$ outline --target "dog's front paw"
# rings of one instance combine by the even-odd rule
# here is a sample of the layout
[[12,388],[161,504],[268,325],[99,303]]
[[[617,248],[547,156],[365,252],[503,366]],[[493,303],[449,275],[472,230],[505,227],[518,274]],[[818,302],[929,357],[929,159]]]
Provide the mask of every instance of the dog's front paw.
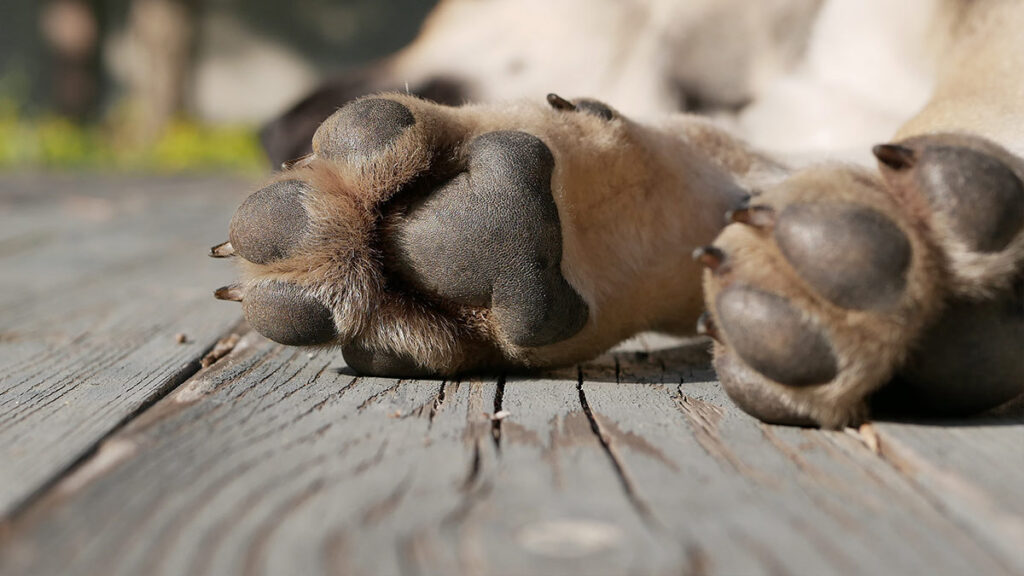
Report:
[[992,406],[1024,391],[1024,365],[1018,356],[1024,319],[1020,294],[1012,290],[1024,260],[1024,195],[1019,160],[988,143],[963,137],[931,136],[875,149],[886,171],[885,183],[866,172],[843,166],[820,167],[801,172],[731,213],[732,222],[712,245],[696,253],[706,266],[705,289],[709,315],[704,327],[716,337],[716,368],[729,395],[747,412],[769,422],[835,427],[856,423],[866,417],[868,397],[898,374],[903,402],[934,410],[972,410]]
[[524,131],[491,126],[482,118],[404,96],[364,98],[345,107],[326,121],[315,134],[313,154],[292,164],[270,184],[244,200],[231,221],[229,242],[213,249],[214,256],[236,254],[243,263],[243,282],[217,292],[220,298],[241,300],[249,325],[268,338],[289,345],[340,344],[348,363],[361,372],[401,376],[456,372],[480,366],[500,366],[520,349],[550,345],[568,339],[582,329],[588,318],[588,305],[562,275],[562,228],[551,188],[555,161],[551,150],[540,138]]
[[[570,101],[551,95],[547,103],[449,108],[400,94],[361,99],[344,107],[322,124],[313,141],[314,154],[294,162],[241,205],[231,222],[229,242],[212,249],[215,256],[239,255],[243,280],[218,292],[219,298],[241,300],[246,318],[256,331],[288,345],[339,344],[349,364],[362,373],[404,376],[563,365],[592,356],[632,334],[651,325],[691,325],[699,310],[695,268],[684,249],[645,251],[643,246],[695,246],[711,240],[719,225],[708,216],[734,202],[729,187],[682,218],[658,206],[679,206],[687,197],[672,153],[663,143],[683,144],[618,116],[611,108],[593,100]],[[701,177],[714,180],[717,168],[707,168]]]

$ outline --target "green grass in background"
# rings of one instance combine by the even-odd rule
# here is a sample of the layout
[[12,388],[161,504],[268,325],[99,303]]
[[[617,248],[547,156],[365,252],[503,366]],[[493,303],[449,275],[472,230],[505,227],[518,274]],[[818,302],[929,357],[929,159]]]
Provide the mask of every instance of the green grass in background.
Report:
[[211,126],[184,119],[173,121],[158,139],[150,145],[141,147],[128,141],[124,136],[126,130],[115,121],[101,124],[81,124],[53,115],[26,115],[15,100],[0,98],[0,171],[40,170],[178,173],[187,172],[225,172],[247,174],[258,174],[266,170],[266,160],[253,126]]

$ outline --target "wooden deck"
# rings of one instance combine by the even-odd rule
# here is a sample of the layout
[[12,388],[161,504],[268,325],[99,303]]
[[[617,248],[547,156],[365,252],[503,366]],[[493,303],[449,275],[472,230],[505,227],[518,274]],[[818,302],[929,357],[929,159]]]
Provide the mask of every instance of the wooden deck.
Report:
[[[763,425],[735,410],[716,384],[703,345],[646,337],[589,364],[536,378],[415,381],[356,377],[336,352],[283,348],[245,329],[237,306],[212,300],[211,290],[232,280],[233,266],[206,258],[207,247],[225,238],[227,221],[250,184],[233,180],[7,176],[0,183],[0,575],[230,574],[695,574],[1024,574],[1024,410],[1017,407],[983,419],[941,423],[876,422],[871,429],[828,432]],[[219,360],[201,361],[224,338]]]

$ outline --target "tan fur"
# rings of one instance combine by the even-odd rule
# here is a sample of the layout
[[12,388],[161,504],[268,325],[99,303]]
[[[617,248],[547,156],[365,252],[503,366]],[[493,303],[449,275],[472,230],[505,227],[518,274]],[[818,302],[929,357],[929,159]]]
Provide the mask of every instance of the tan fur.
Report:
[[[421,365],[444,374],[497,366],[509,367],[562,365],[592,356],[640,330],[661,329],[690,334],[702,307],[697,267],[689,257],[694,248],[710,242],[721,227],[722,214],[745,194],[739,179],[756,180],[779,174],[780,167],[697,117],[680,118],[661,127],[644,126],[620,117],[610,122],[588,114],[560,112],[540,103],[505,106],[470,105],[456,109],[429,104],[407,95],[387,95],[411,109],[417,121],[385,154],[344,163],[315,157],[307,166],[282,173],[276,179],[298,178],[308,182],[315,193],[305,205],[314,220],[313,238],[299,255],[268,265],[244,264],[247,284],[281,279],[306,287],[335,311],[339,343],[357,340],[366,348],[408,354]],[[528,349],[512,345],[483,310],[440,310],[413,295],[391,289],[385,260],[374,248],[387,228],[381,219],[382,206],[407,182],[432,167],[432,152],[494,130],[522,130],[538,136],[550,147],[557,161],[551,184],[563,229],[563,274],[591,309],[590,319],[578,335],[552,346]],[[318,151],[320,134],[329,132],[330,119],[313,140]]]
[[[866,416],[865,398],[887,382],[906,359],[921,331],[939,315],[946,303],[961,297],[990,298],[1007,289],[1024,264],[1024,233],[1019,234],[1006,249],[995,253],[971,252],[956,239],[942,215],[931,210],[909,180],[909,173],[885,169],[886,184],[869,177],[851,179],[860,169],[841,166],[822,166],[795,173],[782,185],[757,198],[757,203],[777,207],[808,201],[849,202],[872,207],[896,222],[911,241],[914,257],[907,275],[907,290],[899,309],[880,314],[842,310],[818,297],[790,267],[773,242],[745,224],[729,225],[715,242],[728,253],[732,268],[728,273],[705,272],[705,297],[712,303],[723,286],[738,281],[787,297],[811,324],[825,331],[839,359],[840,373],[830,384],[809,389],[788,387],[763,379],[756,383],[766,395],[791,412],[832,428],[856,422]],[[926,107],[899,130],[896,138],[912,148],[924,138],[940,138],[944,144],[982,150],[1024,177],[1021,158],[1013,155],[1024,153],[1024,116],[1019,105],[1024,90],[1024,4],[1010,0],[983,2],[944,0],[933,24],[942,48],[936,90]],[[978,139],[981,135],[1007,148]],[[716,345],[718,355],[726,351]]]
[[978,2],[967,0],[943,0],[943,12],[937,17],[936,32],[943,40],[936,86],[929,103],[898,130],[895,139],[934,133],[965,132],[989,138],[1018,156],[1024,155],[1024,114],[1019,103],[1024,90],[1024,35],[1024,7],[1017,0],[989,0]]
[[[373,157],[330,160],[320,157],[276,177],[304,179],[314,191],[306,204],[314,229],[299,255],[268,265],[243,264],[244,287],[275,280],[294,282],[331,308],[339,332],[335,344],[358,342],[363,348],[409,356],[418,366],[443,374],[487,368],[556,367],[589,358],[636,332],[650,329],[690,334],[706,300],[712,303],[723,286],[739,281],[785,297],[811,325],[825,333],[837,356],[840,371],[833,382],[815,388],[790,388],[765,380],[757,382],[767,396],[791,412],[834,428],[866,416],[865,398],[890,378],[910,353],[913,342],[953,296],[985,297],[1005,288],[1024,262],[1024,233],[999,255],[978,257],[948,241],[948,225],[935,219],[916,193],[904,190],[891,173],[886,181],[861,167],[828,162],[797,171],[755,150],[706,119],[682,115],[647,123],[619,115],[610,121],[586,113],[553,109],[537,100],[447,108],[400,94],[385,95],[410,109],[416,121],[386,151]],[[562,228],[562,274],[589,307],[589,317],[581,332],[557,344],[535,348],[516,347],[487,309],[455,306],[407,290],[392,278],[381,238],[402,224],[391,213],[408,183],[448,160],[438,154],[460,157],[473,137],[496,130],[521,130],[542,139],[556,159],[551,187]],[[1024,166],[1016,155],[1024,152],[1024,116],[1018,108],[1024,82],[1024,5],[1010,0],[936,0],[942,56],[933,100],[900,130],[898,138],[953,132],[975,133],[1000,143],[1006,150],[979,143],[1024,177]],[[822,298],[793,270],[765,231],[737,223],[724,228],[723,214],[749,193],[761,190],[756,203],[780,209],[795,202],[847,202],[869,207],[889,217],[908,238],[913,252],[902,300],[891,310],[868,312],[841,309]],[[699,268],[690,257],[694,249],[713,242],[728,254],[726,268],[705,275],[702,295]],[[446,18],[470,5],[450,0],[440,12]],[[423,32],[428,38],[441,33],[441,15]],[[331,119],[314,139],[314,151],[321,150]]]

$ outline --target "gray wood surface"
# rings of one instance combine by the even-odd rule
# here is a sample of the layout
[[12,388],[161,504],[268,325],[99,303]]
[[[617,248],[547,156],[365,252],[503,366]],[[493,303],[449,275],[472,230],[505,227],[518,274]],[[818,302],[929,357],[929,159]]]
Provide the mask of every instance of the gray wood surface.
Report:
[[[228,217],[247,185],[239,181],[174,179],[155,182],[130,179],[23,177],[0,180],[0,467],[0,514],[11,511],[93,448],[100,438],[195,370],[194,361],[240,318],[237,309],[216,306],[210,291],[231,278],[231,269],[204,258],[205,251],[224,236]],[[174,340],[178,332],[189,337],[183,345]]]
[[[110,198],[104,222],[52,216],[84,189],[76,180],[43,185],[26,179],[16,189],[51,189],[39,197],[5,190],[0,226],[0,368],[0,493],[7,503],[0,527],[0,574],[694,574],[1024,574],[1024,410],[950,423],[877,423],[862,431],[828,432],[763,425],[734,409],[713,378],[704,344],[646,336],[579,368],[530,377],[450,381],[356,377],[335,351],[285,348],[234,325],[238,308],[208,300],[209,289],[230,278],[231,267],[203,258],[204,248],[219,239],[243,183],[207,181],[101,184],[83,194]],[[242,337],[222,359],[202,370],[195,363],[217,338],[235,331]],[[174,333],[189,332],[194,345],[176,344]]]

